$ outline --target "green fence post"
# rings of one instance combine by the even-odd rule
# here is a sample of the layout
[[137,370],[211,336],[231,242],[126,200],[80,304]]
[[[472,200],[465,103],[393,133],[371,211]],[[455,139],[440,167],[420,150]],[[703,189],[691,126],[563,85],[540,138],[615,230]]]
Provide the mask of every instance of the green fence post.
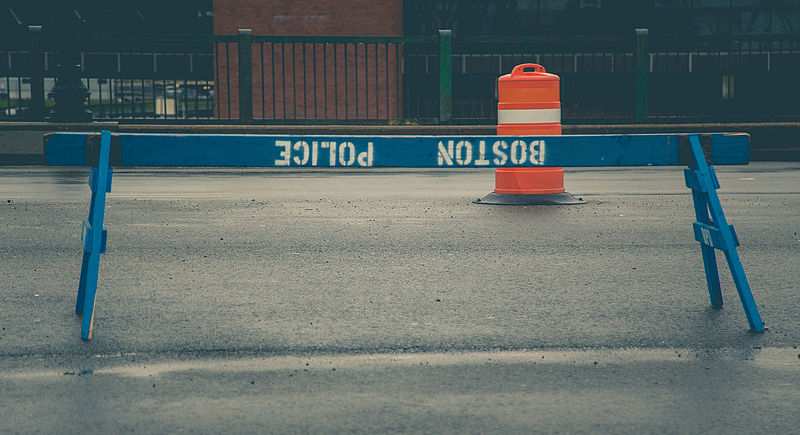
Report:
[[30,75],[31,97],[29,105],[30,117],[31,121],[44,121],[45,117],[44,84],[44,69],[43,54],[41,46],[41,36],[42,26],[28,26],[29,33],[31,38],[31,68]]
[[439,99],[440,103],[439,112],[439,123],[447,123],[452,117],[452,34],[451,30],[439,30],[439,74],[440,92]]
[[647,121],[647,105],[648,101],[647,88],[648,75],[650,67],[649,63],[648,40],[648,29],[635,29],[636,37],[636,45],[635,60],[636,64],[635,75],[635,109],[634,116],[635,122],[643,123]]
[[239,115],[239,121],[242,123],[251,123],[253,119],[253,99],[252,80],[253,76],[252,59],[252,33],[251,29],[238,29],[238,73],[239,83],[238,87]]

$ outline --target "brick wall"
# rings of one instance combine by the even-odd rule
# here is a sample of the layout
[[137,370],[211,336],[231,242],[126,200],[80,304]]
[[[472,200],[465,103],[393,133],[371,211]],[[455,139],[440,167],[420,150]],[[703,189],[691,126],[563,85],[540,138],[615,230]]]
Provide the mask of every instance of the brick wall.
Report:
[[[402,47],[395,44],[254,43],[253,48],[253,115],[255,119],[400,119]],[[402,0],[214,0],[214,34],[235,35],[240,27],[252,29],[253,35],[323,36],[402,36]],[[216,102],[215,113],[220,118],[238,118],[238,66],[237,47],[235,43],[218,43],[215,48]]]

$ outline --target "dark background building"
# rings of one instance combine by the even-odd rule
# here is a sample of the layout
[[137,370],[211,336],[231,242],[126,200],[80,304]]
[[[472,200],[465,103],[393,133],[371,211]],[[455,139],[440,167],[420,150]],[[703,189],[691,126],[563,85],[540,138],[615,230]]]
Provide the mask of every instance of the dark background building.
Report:
[[170,34],[210,34],[212,30],[212,0],[148,0],[126,1],[72,0],[0,0],[0,35],[26,34],[28,25],[40,25],[48,29],[54,29],[66,27],[79,28],[88,33],[121,35]]
[[699,35],[743,34],[797,34],[800,30],[800,3],[796,0],[544,0],[482,0],[452,1],[405,0],[404,6],[405,35],[429,34],[440,28],[448,28],[461,35],[577,35],[581,34],[604,35],[625,35],[633,28],[647,28],[653,33]]
[[[430,35],[443,28],[451,29],[456,35],[573,35],[582,34],[609,35],[626,34],[634,27],[649,28],[652,33],[702,35],[738,34],[771,35],[800,33],[800,1],[796,0],[398,0],[366,2],[359,11],[346,11],[352,19],[371,17],[381,18],[390,27],[396,23],[385,18],[384,12],[394,13],[399,5],[403,13],[396,17],[406,36]],[[317,20],[349,2],[298,0],[171,0],[165,1],[143,0],[132,2],[89,0],[0,0],[0,35],[24,34],[30,24],[55,27],[80,24],[90,33],[123,35],[142,34],[208,34],[220,28],[214,25],[214,9],[223,16],[222,28],[237,14],[240,22],[250,21],[254,28],[258,27],[258,19],[270,14],[281,17],[279,21],[287,25],[302,15],[307,23]],[[340,34],[345,26],[330,22],[318,34]],[[361,34],[362,29],[349,27],[350,34]]]
[[[76,47],[72,63],[79,63],[95,119],[209,121],[222,119],[234,121],[240,118],[238,29],[252,28],[251,76],[253,122],[320,121],[430,121],[440,119],[439,29],[452,30],[452,89],[453,119],[459,122],[492,122],[496,114],[495,80],[520,62],[538,62],[561,77],[564,122],[625,122],[631,120],[636,58],[634,28],[649,28],[649,46],[642,59],[647,70],[648,115],[650,120],[737,120],[796,119],[800,114],[796,101],[800,99],[800,0],[174,0],[125,2],[89,0],[55,1],[0,0],[0,118],[25,116],[37,70],[50,90],[65,47]],[[38,44],[41,55],[30,56],[32,44]],[[31,25],[44,26],[41,34],[31,33]]]

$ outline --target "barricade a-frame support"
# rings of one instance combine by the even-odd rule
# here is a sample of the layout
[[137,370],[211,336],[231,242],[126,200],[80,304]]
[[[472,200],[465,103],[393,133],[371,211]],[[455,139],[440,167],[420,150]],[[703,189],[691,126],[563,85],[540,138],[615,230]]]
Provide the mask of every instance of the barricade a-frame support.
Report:
[[88,218],[83,221],[81,236],[84,250],[75,311],[79,314],[83,313],[81,336],[83,340],[91,340],[94,316],[94,309],[95,299],[98,282],[100,254],[106,253],[107,231],[103,225],[106,200],[106,193],[111,191],[112,175],[112,170],[109,165],[111,135],[109,131],[102,131],[100,138],[100,145],[97,157],[97,166],[92,167],[88,183],[92,191]]
[[716,190],[720,185],[713,167],[709,166],[707,158],[711,148],[706,144],[701,144],[701,136],[697,135],[682,136],[680,145],[684,154],[690,154],[688,161],[689,167],[684,170],[686,186],[692,190],[696,221],[693,226],[695,238],[701,245],[701,249],[711,303],[715,307],[722,307],[723,302],[716,259],[715,248],[724,252],[736,287],[751,329],[757,332],[764,332],[764,326],[754,299],[736,248],[739,244],[733,225],[728,225]]

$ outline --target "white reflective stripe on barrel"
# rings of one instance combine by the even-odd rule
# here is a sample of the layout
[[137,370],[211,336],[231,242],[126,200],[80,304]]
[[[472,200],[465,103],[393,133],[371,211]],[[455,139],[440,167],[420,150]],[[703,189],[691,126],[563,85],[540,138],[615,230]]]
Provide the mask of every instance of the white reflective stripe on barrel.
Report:
[[498,110],[498,124],[525,124],[548,123],[561,123],[561,109],[516,109],[514,110]]

